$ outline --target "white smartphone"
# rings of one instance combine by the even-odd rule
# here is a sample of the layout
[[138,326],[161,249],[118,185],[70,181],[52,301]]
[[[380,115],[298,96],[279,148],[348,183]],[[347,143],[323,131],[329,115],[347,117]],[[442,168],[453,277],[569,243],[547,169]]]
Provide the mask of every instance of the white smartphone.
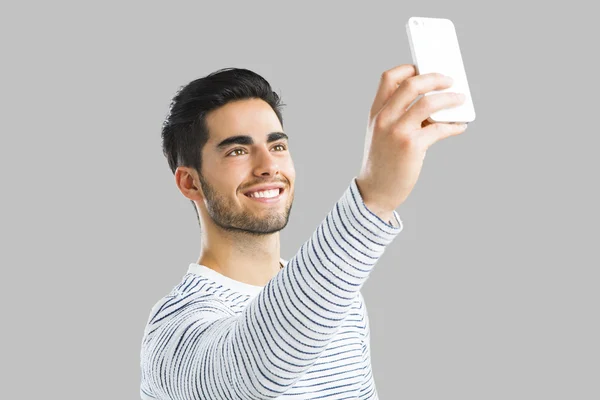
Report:
[[[442,122],[449,122],[468,123],[475,120],[475,112],[454,24],[451,20],[442,18],[410,17],[406,25],[406,29],[409,41],[413,63],[419,75],[435,72],[450,76],[454,81],[452,86],[446,89],[428,92],[424,95],[445,92],[458,92],[466,95],[465,102],[456,107],[443,109],[433,113],[428,119],[431,123]],[[422,97],[420,95],[415,102]]]

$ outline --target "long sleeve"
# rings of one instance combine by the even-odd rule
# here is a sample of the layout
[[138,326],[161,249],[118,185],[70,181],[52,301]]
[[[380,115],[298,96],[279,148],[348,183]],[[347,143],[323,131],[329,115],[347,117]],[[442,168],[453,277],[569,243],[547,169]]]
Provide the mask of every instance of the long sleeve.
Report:
[[236,315],[221,301],[208,293],[201,296],[174,298],[150,317],[146,329],[152,332],[152,339],[144,342],[142,356],[142,374],[152,392],[144,394],[146,399],[273,399],[283,394],[301,378],[320,356],[338,331],[357,294],[385,249],[402,229],[402,222],[394,210],[395,227],[383,221],[366,207],[353,177],[350,185],[310,238],[289,261],[285,268],[272,279],[249,303],[241,314]]

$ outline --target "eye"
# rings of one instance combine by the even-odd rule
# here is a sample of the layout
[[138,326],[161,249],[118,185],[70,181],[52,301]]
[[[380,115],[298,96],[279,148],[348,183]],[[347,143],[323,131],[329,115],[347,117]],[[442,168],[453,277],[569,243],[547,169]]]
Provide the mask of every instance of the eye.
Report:
[[[227,154],[227,157],[230,156],[238,151],[245,151],[245,149],[241,148],[237,148],[231,151],[231,152]],[[280,147],[284,150],[280,150],[283,151],[287,149],[287,148],[285,145],[281,144],[277,144],[272,148],[279,147]]]
[[236,153],[238,151],[242,151],[245,149],[241,149],[242,148],[238,149],[235,149],[228,154],[226,155],[229,156],[232,154]]

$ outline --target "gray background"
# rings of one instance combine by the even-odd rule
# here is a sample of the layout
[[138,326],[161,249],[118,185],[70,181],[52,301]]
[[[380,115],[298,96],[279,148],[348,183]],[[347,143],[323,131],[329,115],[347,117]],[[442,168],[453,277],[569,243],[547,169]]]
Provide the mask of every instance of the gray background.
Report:
[[410,16],[448,17],[455,22],[478,118],[464,134],[438,142],[429,149],[419,181],[407,201],[397,209],[406,226],[380,260],[363,289],[371,320],[373,371],[381,399],[600,399],[598,208],[598,29],[590,6],[581,1],[558,2],[372,1],[353,4],[341,2],[198,2],[151,4],[144,2],[72,2],[2,3],[0,11],[2,145],[2,233],[2,398],[139,399],[139,352],[144,325],[153,304],[174,286],[200,254],[199,229],[190,202],[180,194],[160,148],[160,126],[177,87],[222,67],[245,67],[263,75],[284,98],[284,123],[297,173],[296,196],[289,224],[282,233],[282,257],[289,259],[311,235],[360,169],[367,117],[382,71],[411,61],[404,25]]

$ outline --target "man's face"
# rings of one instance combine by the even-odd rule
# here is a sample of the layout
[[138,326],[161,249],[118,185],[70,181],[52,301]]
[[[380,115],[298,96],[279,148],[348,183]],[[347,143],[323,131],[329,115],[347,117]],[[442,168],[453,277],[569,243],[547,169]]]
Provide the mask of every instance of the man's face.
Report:
[[[295,171],[287,141],[284,137],[268,142],[270,134],[284,131],[275,113],[267,103],[259,99],[248,99],[229,103],[209,113],[206,120],[209,132],[209,139],[202,151],[202,174],[200,182],[205,199],[201,204],[216,225],[228,231],[241,231],[258,235],[269,234],[282,230],[287,224],[293,201],[294,193]],[[272,202],[264,202],[252,199],[243,193],[258,185],[268,185],[279,184],[284,185],[284,190],[277,200]],[[254,144],[236,142],[217,147],[222,141],[233,136],[249,136]]]

